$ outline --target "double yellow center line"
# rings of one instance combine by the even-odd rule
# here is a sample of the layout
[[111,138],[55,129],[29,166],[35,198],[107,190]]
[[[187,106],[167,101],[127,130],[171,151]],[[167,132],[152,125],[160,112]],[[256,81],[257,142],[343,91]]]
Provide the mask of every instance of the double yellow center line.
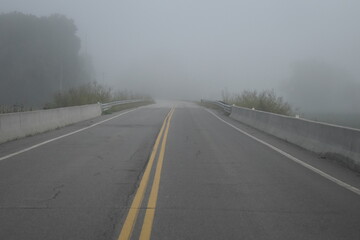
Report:
[[164,121],[153,148],[146,168],[132,203],[118,239],[119,240],[129,240],[131,237],[144,197],[150,177],[151,172],[158,150],[160,142],[161,141],[160,151],[158,155],[157,164],[155,172],[152,186],[146,209],[145,215],[139,239],[144,240],[150,239],[152,227],[155,211],[159,188],[161,174],[167,139],[170,123],[173,114],[175,109],[173,107],[166,117]]

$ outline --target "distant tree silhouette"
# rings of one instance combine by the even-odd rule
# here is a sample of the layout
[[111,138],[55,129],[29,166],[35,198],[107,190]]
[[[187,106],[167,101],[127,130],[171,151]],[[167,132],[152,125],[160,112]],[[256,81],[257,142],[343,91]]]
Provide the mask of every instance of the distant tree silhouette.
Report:
[[41,106],[52,98],[56,92],[63,91],[81,84],[90,80],[88,71],[85,71],[86,59],[78,54],[82,45],[79,38],[76,34],[77,29],[73,21],[62,15],[52,15],[48,17],[39,17],[16,12],[11,13],[0,14],[0,104],[23,104],[27,106]]

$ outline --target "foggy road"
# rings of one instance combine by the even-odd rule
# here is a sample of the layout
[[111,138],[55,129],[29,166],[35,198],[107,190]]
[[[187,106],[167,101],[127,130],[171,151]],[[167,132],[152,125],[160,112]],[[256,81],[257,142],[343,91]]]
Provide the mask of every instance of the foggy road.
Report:
[[239,123],[220,113],[189,102],[160,102],[155,104],[100,117],[42,134],[6,143],[0,145],[0,240],[35,239],[97,240],[102,239],[247,239],[360,239],[360,196],[308,169],[238,131],[234,127],[238,128],[267,143],[356,188],[360,189],[360,178],[358,174],[337,164]]

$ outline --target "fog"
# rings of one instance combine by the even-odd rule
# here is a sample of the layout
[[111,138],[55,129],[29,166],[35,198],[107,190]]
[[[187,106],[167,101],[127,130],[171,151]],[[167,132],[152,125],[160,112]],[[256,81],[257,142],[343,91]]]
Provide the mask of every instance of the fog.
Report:
[[0,0],[0,12],[5,13],[15,11],[42,16],[58,13],[73,19],[78,29],[77,33],[81,40],[82,51],[92,56],[97,81],[116,88],[149,94],[156,98],[186,99],[195,100],[202,98],[217,99],[221,97],[221,90],[227,89],[231,92],[238,93],[246,89],[274,89],[302,111],[315,111],[329,105],[328,99],[335,99],[336,106],[350,111],[360,111],[355,102],[360,102],[356,89],[360,89],[360,1],[335,0],[301,1],[274,0],[255,1],[225,0],[221,1],[201,0],[175,0],[171,1],[157,0],[148,1],[118,0],[99,1],[79,0]]

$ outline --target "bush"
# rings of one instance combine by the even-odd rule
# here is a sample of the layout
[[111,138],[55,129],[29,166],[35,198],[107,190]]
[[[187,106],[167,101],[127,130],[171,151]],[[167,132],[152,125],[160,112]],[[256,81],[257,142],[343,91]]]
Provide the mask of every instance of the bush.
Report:
[[111,88],[106,88],[100,85],[95,82],[87,84],[83,85],[77,88],[72,88],[65,92],[61,93],[57,93],[54,97],[53,102],[49,104],[46,104],[45,108],[57,108],[62,107],[75,106],[89,104],[93,104],[99,102],[107,102],[111,101],[112,96],[111,95]]
[[240,94],[236,94],[230,95],[227,93],[222,92],[223,101],[229,104],[234,104],[238,106],[249,108],[254,108],[258,110],[279,114],[286,115],[291,115],[293,111],[289,103],[285,102],[282,97],[276,96],[275,90],[265,90],[261,92],[245,90]]
[[111,88],[107,88],[95,82],[87,84],[77,87],[79,88],[72,88],[65,92],[61,93],[57,93],[54,97],[53,102],[45,105],[44,109],[54,108],[92,104],[100,102],[101,103],[105,103],[114,101],[134,99],[142,99],[152,101],[151,97],[134,94],[126,90],[124,91],[117,91],[113,93],[112,92]]

